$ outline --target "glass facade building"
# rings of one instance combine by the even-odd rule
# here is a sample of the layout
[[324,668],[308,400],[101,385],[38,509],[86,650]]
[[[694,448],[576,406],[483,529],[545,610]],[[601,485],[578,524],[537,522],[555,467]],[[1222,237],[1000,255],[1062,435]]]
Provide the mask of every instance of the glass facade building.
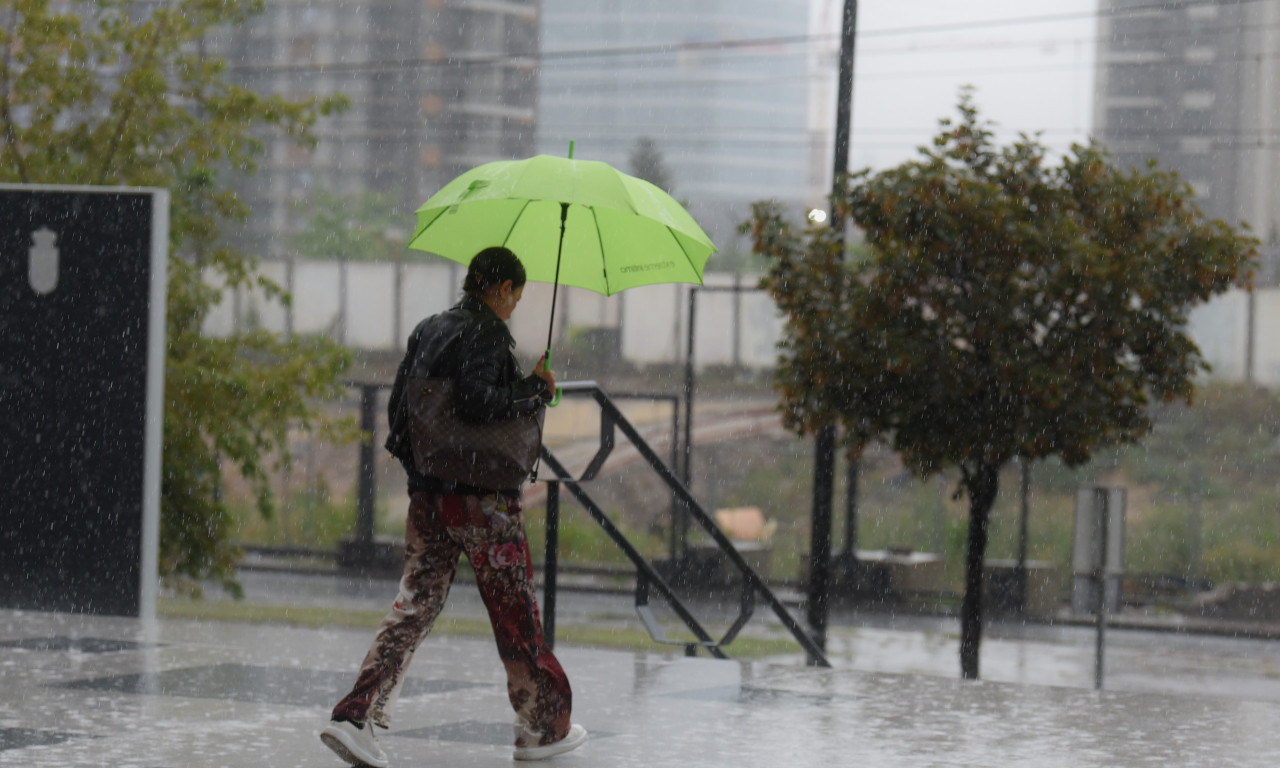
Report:
[[749,217],[752,201],[775,198],[798,210],[823,202],[828,175],[812,171],[829,156],[830,126],[812,129],[810,94],[815,65],[810,37],[810,0],[542,0],[542,48],[539,87],[537,151],[564,156],[574,140],[576,158],[606,161],[627,172],[638,173],[631,160],[641,139],[649,139],[661,157],[673,196],[684,202],[722,250],[733,247],[737,225]]
[[1157,4],[1141,0],[1101,0],[1099,18],[1098,73],[1094,115],[1094,134],[1122,166],[1143,166],[1153,158],[1160,169],[1176,171],[1194,190],[1200,207],[1208,215],[1234,223],[1247,222],[1263,241],[1275,243],[1280,212],[1280,4],[1269,2],[1241,3],[1209,3],[1178,0]]
[[373,3],[344,0],[271,0],[262,14],[207,41],[210,50],[227,58],[234,81],[259,93],[298,98],[342,93],[351,105],[343,114],[322,119],[315,128],[319,141],[314,150],[301,149],[288,136],[268,135],[258,173],[236,186],[253,213],[241,243],[266,256],[282,254],[280,236],[300,227],[299,207],[319,188],[343,196],[369,191],[391,194],[406,217],[425,199],[463,170],[483,162],[533,154],[537,96],[538,0],[379,0]]

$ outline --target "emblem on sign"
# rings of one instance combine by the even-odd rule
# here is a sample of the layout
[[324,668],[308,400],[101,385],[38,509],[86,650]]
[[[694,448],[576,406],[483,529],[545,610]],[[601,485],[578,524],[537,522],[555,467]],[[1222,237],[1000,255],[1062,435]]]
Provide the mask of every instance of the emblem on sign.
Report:
[[37,294],[44,295],[50,293],[57,287],[59,275],[59,251],[56,246],[57,234],[45,226],[32,233],[32,246],[29,250],[29,268],[28,273],[30,285]]

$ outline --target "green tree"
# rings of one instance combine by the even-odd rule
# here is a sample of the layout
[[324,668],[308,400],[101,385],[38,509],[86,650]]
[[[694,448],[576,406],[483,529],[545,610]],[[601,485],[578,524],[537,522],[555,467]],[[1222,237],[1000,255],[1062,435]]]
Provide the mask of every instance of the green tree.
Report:
[[382,260],[399,257],[403,252],[408,233],[402,231],[404,220],[396,204],[398,194],[387,192],[363,192],[350,196],[341,196],[324,189],[317,189],[310,196],[301,212],[306,223],[303,229],[289,238],[289,244],[296,255],[305,258],[355,260]]
[[262,147],[255,130],[281,130],[305,144],[313,141],[310,130],[318,116],[344,105],[340,97],[293,102],[277,97],[264,97],[229,83],[224,60],[204,53],[199,43],[213,26],[242,23],[263,4],[246,0],[177,0],[163,4],[106,0],[52,3],[47,0],[7,0],[0,5],[0,178],[6,182],[167,187],[171,192],[171,231],[168,296],[160,569],[168,583],[191,587],[200,579],[217,578],[234,591],[233,570],[238,554],[232,543],[232,519],[217,493],[224,464],[231,463],[252,484],[264,515],[271,512],[267,456],[287,456],[286,437],[290,427],[314,428],[323,424],[313,402],[342,394],[339,376],[349,364],[349,353],[324,339],[284,339],[259,331],[212,339],[201,334],[202,322],[223,293],[204,279],[211,274],[227,289],[253,284],[287,302],[279,287],[253,277],[254,260],[220,243],[220,224],[247,215],[241,203],[219,184],[215,168],[252,170]]
[[1015,458],[1060,457],[1067,465],[1080,465],[1102,446],[1136,442],[1151,428],[1148,403],[1190,399],[1195,374],[1207,368],[1186,332],[1187,312],[1242,277],[1256,257],[1256,242],[1220,221],[1206,221],[1190,201],[1190,190],[1174,176],[1154,169],[1118,171],[1096,147],[1075,146],[1059,166],[1049,166],[1042,145],[1027,137],[998,148],[967,93],[961,97],[959,121],[942,120],[940,132],[918,159],[880,173],[861,172],[844,180],[833,196],[834,212],[864,230],[872,254],[862,262],[846,259],[838,238],[827,228],[795,229],[774,204],[757,204],[749,227],[758,251],[772,258],[764,282],[789,320],[777,376],[786,422],[803,433],[838,420],[854,455],[874,440],[887,440],[919,477],[956,469],[970,505],[959,660],[964,678],[976,678],[982,629],[982,568],[1000,469]]
[[629,156],[630,174],[653,184],[671,195],[673,187],[669,173],[665,165],[664,159],[656,141],[648,137],[639,137],[635,142]]

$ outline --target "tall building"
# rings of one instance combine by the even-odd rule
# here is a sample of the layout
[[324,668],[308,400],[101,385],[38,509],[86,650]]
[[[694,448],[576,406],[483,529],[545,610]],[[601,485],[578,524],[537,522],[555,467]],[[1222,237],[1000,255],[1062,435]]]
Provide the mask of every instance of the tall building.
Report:
[[[1280,1],[1208,2],[1180,0],[1153,3],[1148,0],[1101,0],[1099,11],[1098,75],[1094,114],[1094,134],[1122,166],[1143,166],[1153,158],[1161,169],[1174,170],[1193,187],[1199,205],[1206,214],[1232,223],[1247,222],[1255,235],[1271,245],[1280,239]],[[1274,272],[1274,264],[1267,263],[1263,270]]]
[[731,249],[738,224],[748,218],[752,201],[775,198],[796,209],[822,203],[830,177],[812,173],[813,157],[825,158],[831,127],[815,131],[811,125],[810,83],[815,74],[808,0],[542,0],[542,50],[539,88],[537,150],[542,153],[564,156],[574,140],[576,158],[606,161],[627,172],[637,172],[630,161],[641,139],[651,140],[666,169],[672,195],[681,200],[722,250]]
[[263,256],[280,255],[284,247],[281,237],[301,227],[300,208],[318,188],[341,195],[370,191],[394,194],[406,216],[446,182],[471,166],[489,161],[533,154],[537,95],[536,61],[539,25],[537,0],[364,0],[271,0],[262,14],[207,41],[208,50],[228,59],[233,80],[259,93],[284,95],[292,99],[340,93],[349,98],[351,108],[339,116],[322,119],[315,128],[320,140],[314,150],[299,149],[289,137],[270,135],[256,175],[237,187],[253,214],[240,242]]

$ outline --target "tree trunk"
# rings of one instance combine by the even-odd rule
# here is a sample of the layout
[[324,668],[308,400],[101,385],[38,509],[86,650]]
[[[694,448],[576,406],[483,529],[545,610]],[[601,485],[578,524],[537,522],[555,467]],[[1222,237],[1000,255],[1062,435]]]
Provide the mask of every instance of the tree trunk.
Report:
[[983,615],[983,565],[988,541],[990,512],[998,491],[998,467],[980,462],[974,473],[968,476],[966,483],[970,504],[965,576],[965,588],[961,610],[960,662],[962,677],[968,679],[979,679],[979,651],[981,642]]

